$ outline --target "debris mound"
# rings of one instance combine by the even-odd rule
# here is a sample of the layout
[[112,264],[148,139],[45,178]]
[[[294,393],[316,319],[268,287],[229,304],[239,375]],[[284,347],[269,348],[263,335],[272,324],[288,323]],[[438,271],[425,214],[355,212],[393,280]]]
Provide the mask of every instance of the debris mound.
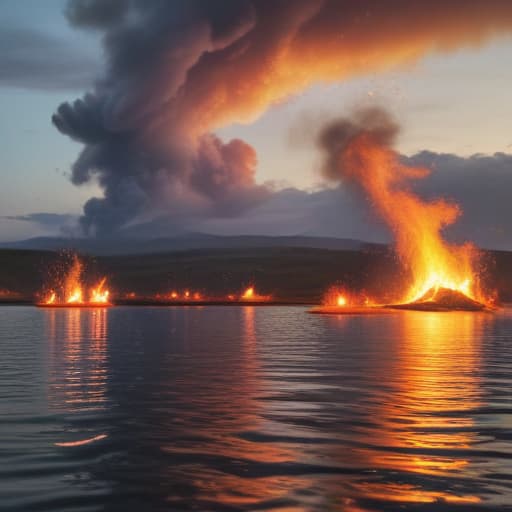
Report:
[[410,303],[389,305],[385,307],[396,309],[427,311],[480,311],[486,309],[486,305],[471,298],[459,291],[446,288],[441,288],[437,289],[431,289],[416,301]]

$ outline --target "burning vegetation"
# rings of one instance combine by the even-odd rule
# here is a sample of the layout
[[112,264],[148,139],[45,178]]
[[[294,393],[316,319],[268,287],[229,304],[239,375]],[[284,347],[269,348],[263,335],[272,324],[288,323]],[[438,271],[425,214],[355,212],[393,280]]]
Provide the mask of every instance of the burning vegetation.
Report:
[[52,279],[53,283],[43,294],[43,300],[37,305],[50,307],[103,306],[110,306],[110,292],[107,287],[106,278],[104,277],[92,287],[87,288],[83,281],[84,267],[84,262],[74,253],[67,264],[60,262],[56,273],[57,275]]
[[[402,265],[410,277],[410,282],[403,286],[397,283],[397,304],[389,307],[404,309],[435,310],[469,310],[482,309],[492,305],[491,300],[482,292],[479,281],[480,269],[480,251],[471,243],[455,244],[444,240],[442,230],[455,222],[462,212],[458,205],[444,199],[424,200],[414,192],[413,185],[416,180],[425,179],[431,172],[427,169],[409,166],[402,162],[398,153],[391,146],[398,132],[398,126],[384,110],[370,109],[357,114],[353,120],[339,120],[326,127],[321,134],[319,141],[327,156],[324,168],[325,174],[331,179],[340,180],[357,190],[370,203],[377,214],[388,226],[395,240],[395,250]],[[341,295],[335,306],[341,309],[351,304],[346,295]],[[329,298],[324,305],[332,308],[333,300]],[[354,304],[359,307],[368,304]]]

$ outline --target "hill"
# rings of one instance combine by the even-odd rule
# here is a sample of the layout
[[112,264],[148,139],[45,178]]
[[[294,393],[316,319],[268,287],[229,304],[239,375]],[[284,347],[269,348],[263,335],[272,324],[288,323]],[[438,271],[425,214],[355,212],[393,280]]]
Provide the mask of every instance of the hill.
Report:
[[38,237],[15,242],[0,243],[0,248],[13,249],[46,250],[54,251],[63,250],[73,250],[93,255],[149,254],[199,249],[241,249],[283,247],[294,247],[339,250],[358,250],[367,245],[366,243],[358,240],[323,237],[303,236],[254,236],[250,235],[236,236],[222,236],[199,233],[185,233],[173,237],[145,238],[138,237],[94,238]]

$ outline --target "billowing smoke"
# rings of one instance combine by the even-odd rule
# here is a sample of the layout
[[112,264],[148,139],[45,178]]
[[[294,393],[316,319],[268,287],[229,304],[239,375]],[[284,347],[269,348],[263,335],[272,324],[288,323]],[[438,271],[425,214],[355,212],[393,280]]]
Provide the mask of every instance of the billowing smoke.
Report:
[[63,103],[52,119],[59,131],[86,145],[72,168],[72,182],[78,185],[97,178],[105,197],[91,199],[85,204],[82,224],[86,231],[102,235],[134,221],[147,219],[160,213],[205,216],[233,216],[262,202],[272,191],[255,181],[256,155],[250,146],[238,139],[225,143],[212,134],[215,130],[232,122],[249,122],[274,104],[316,83],[342,80],[360,74],[379,71],[416,60],[431,51],[448,51],[464,45],[475,44],[512,28],[512,3],[507,0],[396,0],[391,3],[377,0],[232,0],[74,0],[68,4],[67,17],[74,26],[101,31],[106,55],[105,71],[92,92],[72,103]]

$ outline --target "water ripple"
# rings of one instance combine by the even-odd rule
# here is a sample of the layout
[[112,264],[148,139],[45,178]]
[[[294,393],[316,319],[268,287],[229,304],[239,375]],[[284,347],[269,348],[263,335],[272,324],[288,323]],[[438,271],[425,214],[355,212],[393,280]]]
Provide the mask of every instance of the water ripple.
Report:
[[330,511],[512,511],[512,311],[504,310],[497,314],[400,312],[394,315],[338,318],[307,315],[301,307],[121,308],[86,310],[41,310],[25,307],[0,308],[0,502],[8,511],[183,510],[219,511],[272,510],[283,512]]

